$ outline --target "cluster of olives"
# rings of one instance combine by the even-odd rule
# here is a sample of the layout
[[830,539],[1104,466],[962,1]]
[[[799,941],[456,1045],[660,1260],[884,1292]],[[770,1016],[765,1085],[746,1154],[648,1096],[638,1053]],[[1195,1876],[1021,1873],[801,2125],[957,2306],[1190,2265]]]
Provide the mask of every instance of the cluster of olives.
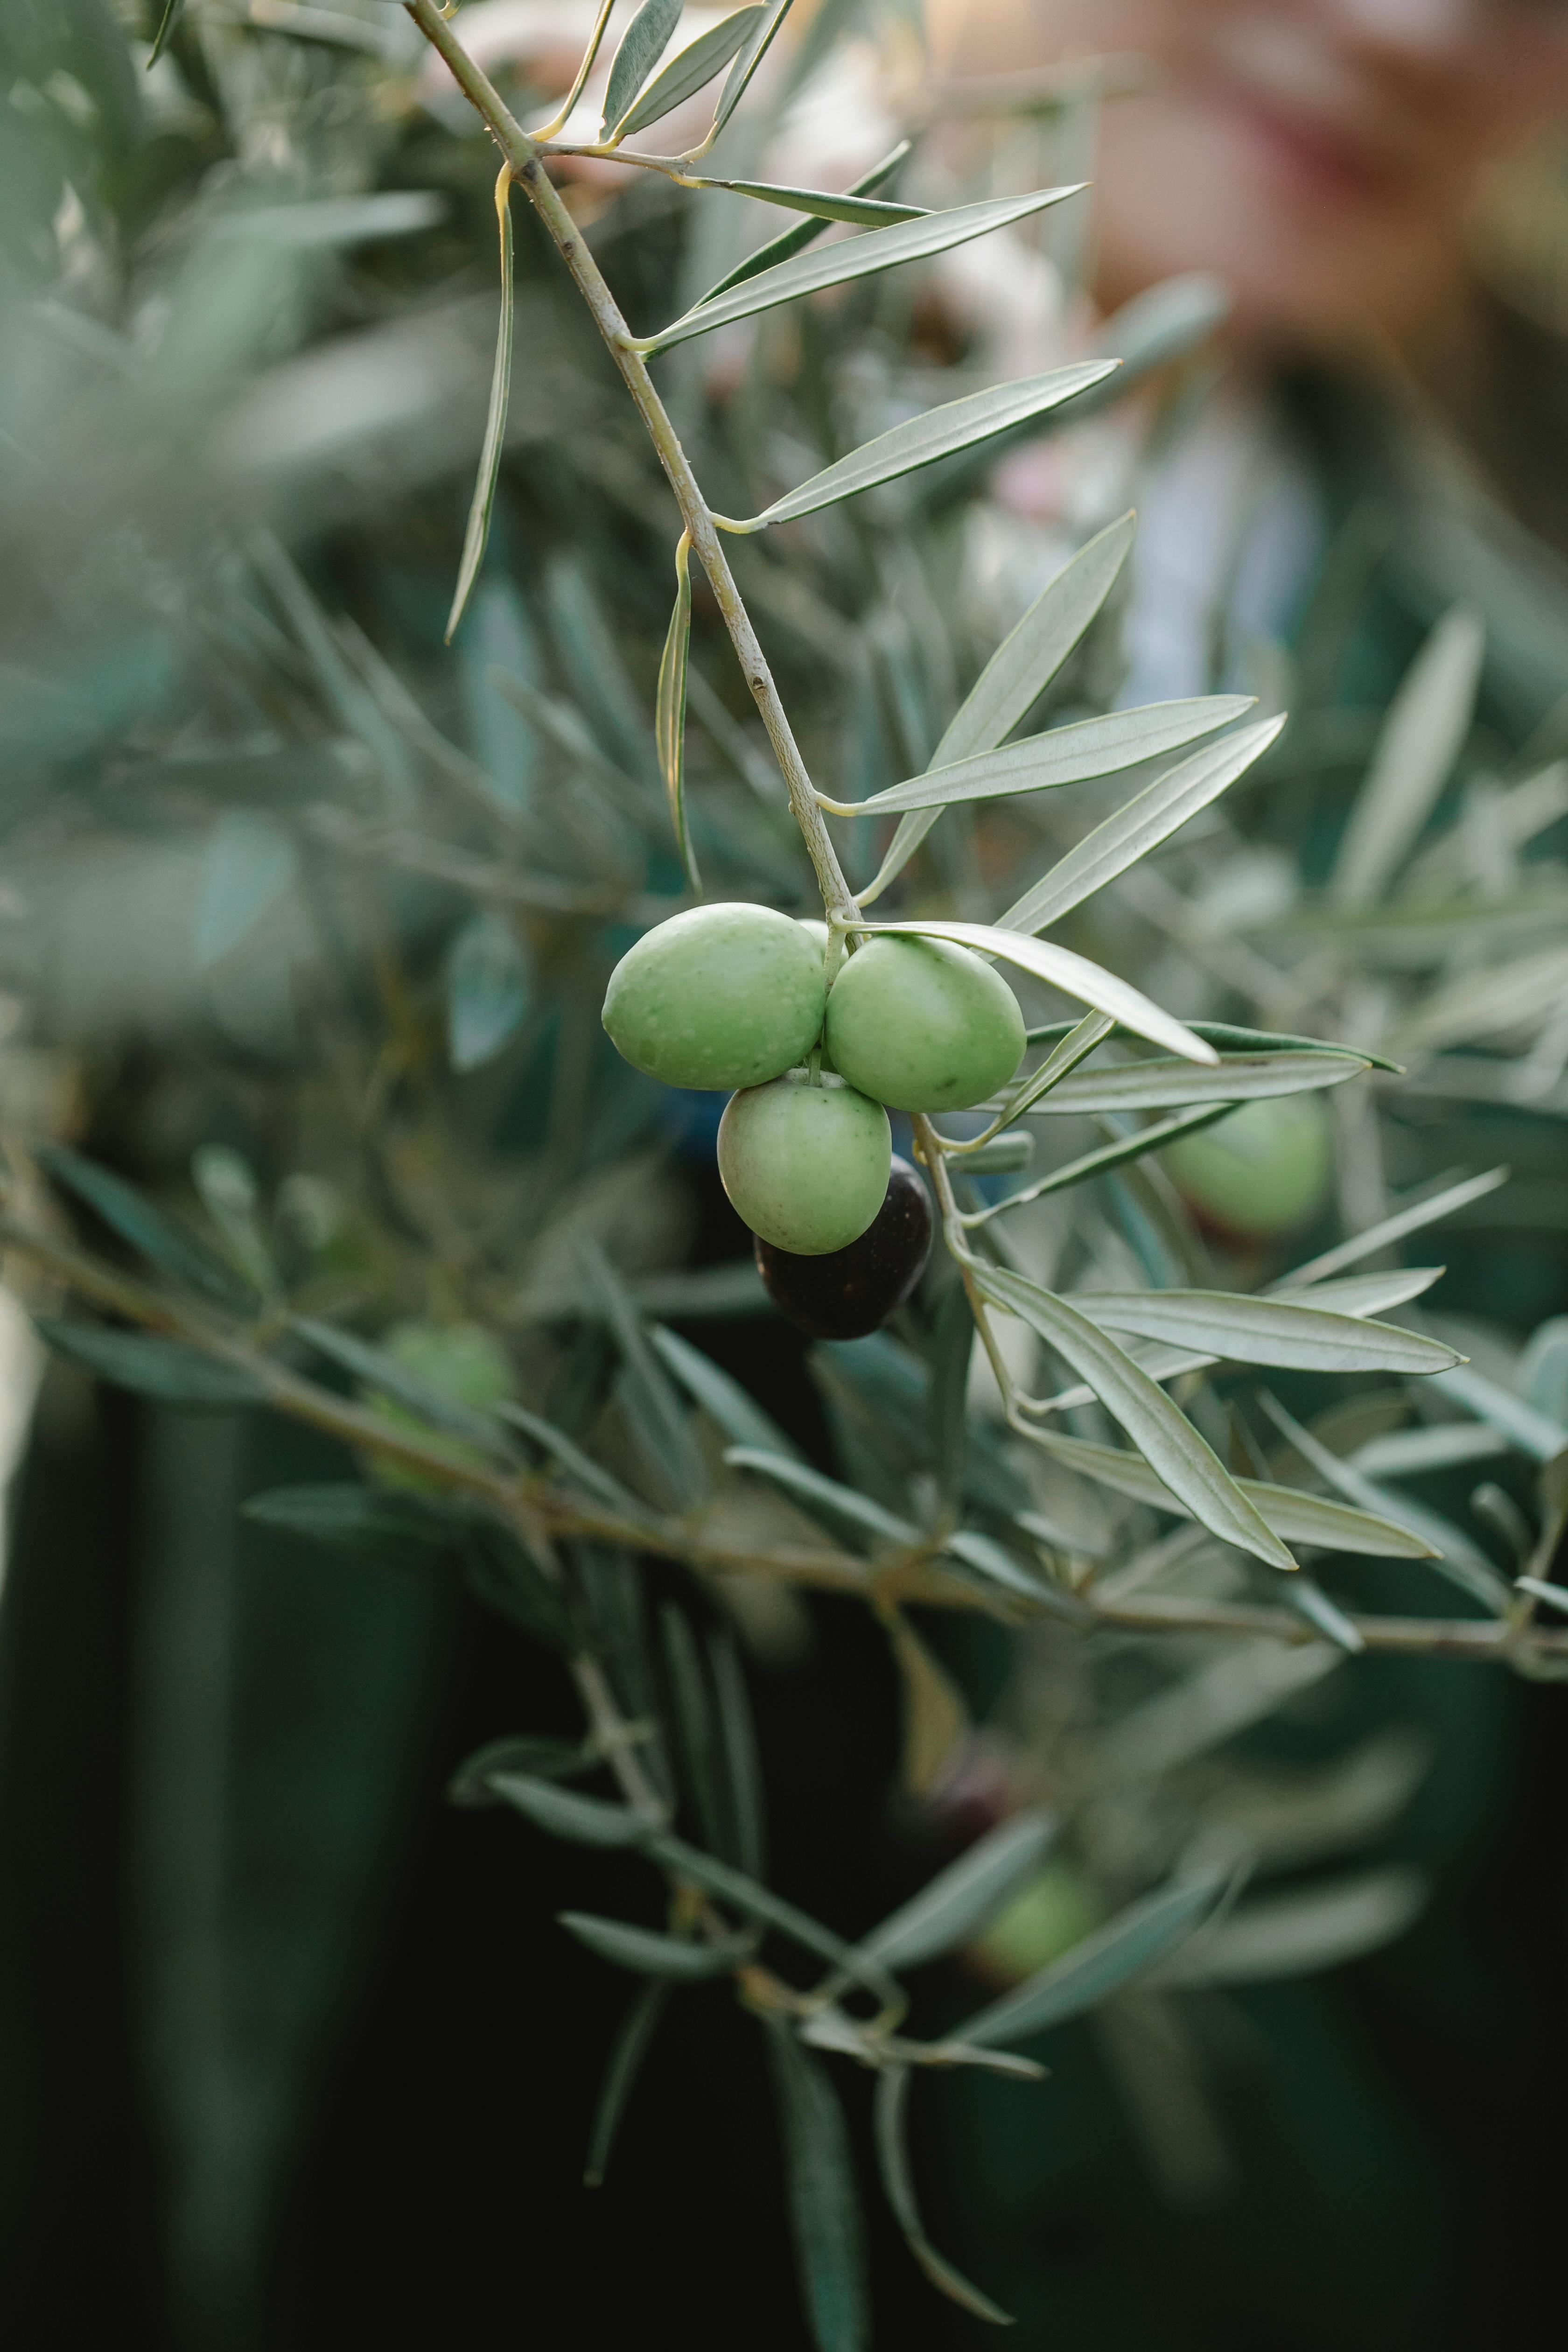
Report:
[[826,929],[753,904],[731,902],[688,910],[648,931],[612,974],[602,1018],[614,1045],[637,1069],[674,1087],[734,1090],[719,1129],[719,1167],[727,1195],[755,1236],[763,1279],[784,1313],[821,1336],[848,1337],[877,1328],[913,1289],[930,1246],[930,1213],[923,1187],[908,1163],[893,1160],[888,1109],[939,1113],[973,1107],[1008,1083],[1023,1059],[1026,1037],[1016,999],[994,969],[966,949],[938,940],[878,934],[844,961],[829,991],[826,982]]

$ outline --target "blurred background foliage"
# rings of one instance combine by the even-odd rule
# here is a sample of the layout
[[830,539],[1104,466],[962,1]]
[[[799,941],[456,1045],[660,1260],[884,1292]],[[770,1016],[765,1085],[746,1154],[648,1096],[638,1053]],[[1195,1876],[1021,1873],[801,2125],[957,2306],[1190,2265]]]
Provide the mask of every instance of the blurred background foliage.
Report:
[[[616,1295],[741,1382],[805,1460],[882,1509],[930,1518],[943,1276],[894,1336],[809,1349],[764,1313],[712,1165],[713,1106],[643,1081],[599,1029],[604,982],[631,939],[681,901],[651,718],[675,510],[612,369],[520,202],[513,403],[490,549],[467,621],[442,644],[495,329],[491,149],[399,8],[188,0],[150,62],[159,10],[109,0],[12,0],[0,24],[0,1117],[14,1211],[113,1253],[127,1227],[50,1184],[37,1148],[65,1144],[131,1179],[268,1302],[377,1339],[415,1380],[479,1412],[510,1398],[577,1435],[646,1503],[717,1480],[735,1546],[835,1539],[868,1546],[767,1482],[724,1474],[735,1411],[657,1360],[651,1404],[584,1297],[581,1246],[595,1244]],[[647,1907],[637,1868],[442,1805],[449,1775],[482,1742],[577,1738],[577,1717],[550,1654],[456,1580],[327,1555],[237,1511],[247,1496],[353,1475],[330,1439],[260,1412],[186,1413],[98,1384],[5,1316],[5,1444],[17,1463],[0,1623],[5,1913],[1,1988],[11,2340],[37,2346],[320,2344],[374,2328],[395,2339],[536,2326],[546,2308],[589,2343],[679,2312],[691,2338],[800,2343],[762,2056],[712,1991],[674,2004],[596,2207],[576,2187],[595,2081],[622,1994],[552,1923],[560,1910]],[[858,1611],[607,1553],[583,1570],[612,1654],[639,1580],[667,1613],[615,1669],[678,1750],[681,1642],[742,1655],[757,1712],[775,1882],[843,1936],[859,1935],[979,1832],[1026,1807],[1053,1809],[1059,1844],[931,1996],[940,2025],[1069,1950],[1184,1859],[1247,1856],[1260,1884],[1189,1962],[1043,2043],[1045,2089],[965,2074],[933,2089],[916,2125],[926,2202],[967,2268],[1019,2316],[1024,2342],[1469,2346],[1535,2340],[1559,2146],[1563,1731],[1552,1689],[1462,1664]],[[1519,1568],[1551,1579],[1534,1479],[1568,1424],[1567,597],[1501,503],[1458,483],[1443,449],[1306,374],[1286,394],[1321,484],[1321,559],[1306,607],[1260,621],[1237,560],[1220,567],[1180,692],[1241,685],[1293,723],[1246,781],[1063,935],[1187,1015],[1347,1039],[1411,1075],[1308,1097],[1305,1125],[1234,1122],[1187,1165],[1076,1190],[1010,1228],[1037,1278],[1073,1287],[1220,1278],[1241,1288],[1505,1161],[1505,1190],[1471,1188],[1441,1233],[1449,1272],[1425,1324],[1470,1358],[1469,1385],[1283,1391],[1283,1429],[1216,1382],[1194,1417],[1245,1473],[1427,1516],[1467,1597],[1394,1560],[1326,1580],[1328,1606],[1488,1614]],[[994,448],[797,531],[779,551],[738,542],[735,566],[815,772],[850,800],[921,771],[981,662],[1062,558],[1143,490],[1215,378],[1201,338],[1219,307],[1191,282],[1097,330],[1123,390],[1004,462],[1045,451],[1086,486],[1048,529],[995,490]],[[749,510],[884,425],[1084,333],[1075,289],[1087,207],[1060,206],[1010,248],[1003,282],[977,261],[845,289],[830,311],[795,310],[663,362],[662,387],[714,505]],[[1106,76],[943,108],[914,11],[825,0],[726,138],[731,173],[840,184],[904,133],[917,145],[898,186],[910,201],[958,200],[1082,176]],[[1021,1465],[972,1391],[964,1493],[977,1526],[1080,1575],[1219,1603],[1255,1590],[1221,1547],[1165,1533],[1148,1506]],[[786,802],[705,592],[698,590],[691,806],[710,894],[816,909]],[[682,199],[651,174],[567,182],[575,215],[636,328],[679,310],[779,226],[715,193]],[[904,909],[981,919],[1090,820],[1092,787],[950,814],[900,885]],[[1116,597],[1051,688],[1052,719],[1104,708],[1138,675],[1137,593]],[[969,2341],[872,2215],[870,2261],[887,2340]],[[557,92],[531,83],[500,4],[462,19],[521,110]],[[46,1277],[7,1261],[15,1296],[58,1311]],[[886,845],[868,823],[845,862],[867,883]]]

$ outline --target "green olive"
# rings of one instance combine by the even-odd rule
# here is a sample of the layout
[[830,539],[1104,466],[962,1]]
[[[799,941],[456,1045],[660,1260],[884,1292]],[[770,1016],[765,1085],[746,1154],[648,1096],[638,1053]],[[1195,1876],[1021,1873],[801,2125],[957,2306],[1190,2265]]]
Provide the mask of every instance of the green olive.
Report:
[[835,1076],[793,1069],[768,1085],[736,1093],[723,1113],[718,1138],[718,1164],[726,1192],[743,1222],[763,1241],[797,1255],[818,1256],[842,1249],[865,1232],[880,1210],[888,1191],[891,1157],[890,1129],[883,1108]]
[[911,1113],[966,1108],[987,1098],[1012,1079],[1026,1051],[1026,1030],[1018,1004],[1009,986],[993,968],[964,947],[941,940],[883,935],[870,940],[842,966],[828,996],[826,1037],[835,1067],[862,1091],[888,1105]]
[[1202,1221],[1216,1230],[1247,1239],[1268,1239],[1293,1233],[1310,1221],[1326,1202],[1332,1173],[1331,1137],[1326,1108],[1316,1095],[1303,1095],[1247,1102],[1216,1125],[1174,1143],[1162,1154],[1163,1166]]
[[766,907],[747,903],[723,903],[687,910],[648,931],[623,958],[611,975],[603,1013],[604,1026],[621,1055],[638,1070],[673,1087],[725,1090],[761,1085],[803,1059],[819,1035],[826,1005],[822,953],[796,921]]
[[[472,1324],[445,1325],[412,1321],[397,1326],[379,1342],[384,1351],[427,1388],[453,1402],[488,1412],[516,1395],[516,1377],[505,1349],[485,1328]],[[395,1398],[370,1388],[363,1399],[381,1421],[412,1435],[455,1464],[483,1465],[488,1458],[482,1449],[458,1437],[435,1431],[422,1415]],[[376,1483],[422,1493],[442,1494],[442,1482],[435,1476],[385,1458],[371,1456],[367,1467]]]
[[1022,1981],[1071,1949],[1102,1923],[1103,1910],[1091,1885],[1071,1864],[1058,1861],[1048,1864],[1024,1885],[967,1948],[966,1958],[983,1974],[1005,1985]]

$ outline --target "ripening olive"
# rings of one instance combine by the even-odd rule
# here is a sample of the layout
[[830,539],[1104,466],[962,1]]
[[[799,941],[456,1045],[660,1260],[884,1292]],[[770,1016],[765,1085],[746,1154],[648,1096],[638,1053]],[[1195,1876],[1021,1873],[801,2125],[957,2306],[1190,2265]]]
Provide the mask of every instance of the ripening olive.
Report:
[[755,1260],[770,1296],[788,1321],[816,1339],[852,1339],[878,1330],[912,1293],[929,1256],[933,1228],[925,1184],[907,1160],[893,1155],[886,1197],[868,1229],[846,1247],[823,1255],[799,1255],[758,1238],[754,1246]]
[[825,1036],[835,1067],[878,1101],[909,1112],[945,1111],[972,1107],[994,1093],[1015,1075],[1026,1045],[1024,1022],[1013,992],[994,970],[969,950],[943,940],[882,935],[869,940],[841,967],[828,997]]
[[1243,1240],[1265,1240],[1296,1232],[1319,1212],[1326,1200],[1332,1171],[1331,1139],[1327,1114],[1319,1097],[1304,1094],[1246,1102],[1219,1123],[1167,1147],[1162,1164],[1204,1224]]
[[686,910],[651,929],[622,958],[611,976],[603,1013],[604,1026],[621,1055],[637,1069],[671,1086],[704,1089],[752,1087],[775,1077],[805,1056],[819,1035],[826,1002],[822,955],[797,922],[766,907],[747,903],[723,903]]
[[731,1100],[721,1121],[718,1141],[719,1171],[730,1200],[746,1224],[765,1242],[801,1256],[816,1257],[843,1249],[866,1231],[885,1201],[890,1161],[890,1131],[884,1109],[836,1076],[794,1068],[770,1084],[739,1092]]

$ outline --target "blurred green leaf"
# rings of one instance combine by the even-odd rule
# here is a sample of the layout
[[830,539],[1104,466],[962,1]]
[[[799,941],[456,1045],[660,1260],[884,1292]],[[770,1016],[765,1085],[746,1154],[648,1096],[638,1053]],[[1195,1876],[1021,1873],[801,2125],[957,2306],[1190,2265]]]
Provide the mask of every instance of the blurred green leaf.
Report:
[[49,1346],[106,1380],[163,1404],[190,1410],[237,1411],[268,1402],[266,1388],[250,1372],[176,1341],[40,1316],[34,1318],[38,1330]]
[[929,2243],[921,2224],[906,2146],[906,2114],[910,2069],[895,2064],[879,2072],[874,2100],[874,2134],[880,2178],[889,2205],[917,2263],[933,2285],[973,2316],[995,2325],[1012,2325],[1012,2317],[971,2284]]
[[[747,533],[804,516],[918,469],[1049,411],[1110,372],[1109,365],[1082,362],[1038,377],[992,387],[918,415],[865,444],[743,522],[729,520],[727,528]],[[834,246],[819,261],[865,249],[880,236],[904,234],[898,229],[873,233],[847,246]],[[889,804],[879,795],[876,805],[911,805],[909,801]],[[729,299],[739,302],[747,289],[743,289]],[[766,278],[753,281],[754,289],[767,285]]]
[[648,1465],[662,1475],[682,1507],[706,1498],[710,1490],[707,1470],[688,1416],[650,1341],[623,1282],[597,1244],[584,1244],[579,1254],[587,1303],[608,1325],[623,1360],[623,1378],[617,1391]]
[[878,230],[816,252],[804,253],[707,299],[642,343],[641,348],[653,352],[760,311],[909,261],[930,257],[995,228],[1009,226],[1079,191],[1063,186],[1016,197],[991,200]]
[[898,1972],[921,1964],[952,1950],[984,1924],[1037,1867],[1059,1832],[1055,1815],[1025,1811],[990,1830],[859,1942],[861,1955]]
[[679,1756],[707,1847],[739,1864],[741,1856],[731,1851],[726,1822],[721,1806],[715,1769],[715,1738],[711,1709],[700,1653],[687,1616],[678,1605],[668,1601],[660,1606],[658,1617]]
[[239,945],[296,882],[300,865],[294,841],[266,817],[237,809],[220,815],[205,845],[194,926],[194,950],[197,971],[205,971]]
[[882,2001],[896,2000],[899,1995],[891,1979],[878,1964],[867,1960],[829,1929],[748,1875],[668,1832],[655,1833],[647,1839],[647,1853],[679,1876],[688,1878],[733,1908],[767,1926],[774,1927],[805,1948],[831,1962],[856,1981],[864,1984]]
[[596,1768],[604,1761],[591,1743],[514,1735],[490,1741],[466,1759],[447,1784],[447,1801],[466,1808],[493,1806],[501,1801],[490,1783],[490,1775],[501,1771],[550,1780],[571,1778]]
[[699,1981],[731,1972],[749,1954],[752,1943],[743,1937],[715,1945],[679,1938],[595,1915],[564,1911],[556,1915],[558,1923],[597,1957],[637,1974],[677,1981]]
[[463,1075],[491,1060],[516,1033],[531,1002],[531,968],[512,924],[495,909],[482,909],[468,920],[457,936],[448,955],[447,975],[447,1028],[448,1058],[453,1070]]
[[816,2352],[868,2352],[869,2331],[860,2205],[842,2112],[823,2063],[802,2046],[790,2021],[769,2015],[764,2020],[773,2062],[784,2146],[797,2269]]
[[[723,68],[755,29],[765,10],[761,4],[739,9],[690,41],[663,68],[625,114],[615,121],[621,136],[630,136],[653,124],[693,95]],[[606,120],[612,120],[606,97]],[[621,53],[617,53],[616,64],[618,71]]]
[[1498,1167],[1479,1176],[1461,1180],[1402,1208],[1361,1233],[1304,1262],[1282,1279],[1277,1289],[1291,1288],[1329,1276],[1487,1196],[1509,1181],[1510,1170]]
[[510,1620],[521,1632],[568,1656],[577,1655],[584,1646],[563,1590],[549,1580],[510,1530],[494,1522],[476,1518],[464,1538],[463,1553],[465,1579],[471,1591],[485,1604]]
[[1334,1647],[1321,1642],[1292,1646],[1263,1637],[1235,1643],[1109,1726],[1098,1741],[1093,1764],[1097,1785],[1108,1790],[1126,1790],[1151,1784],[1224,1745],[1342,1665],[1342,1656]]
[[794,1444],[738,1382],[706,1355],[664,1326],[656,1324],[648,1330],[649,1342],[684,1390],[737,1446],[758,1449],[799,1463],[801,1456]]
[[276,1488],[249,1498],[242,1507],[243,1516],[264,1526],[394,1565],[408,1567],[426,1566],[433,1555],[460,1549],[469,1527],[465,1516],[411,1492],[352,1482]]
[[618,1847],[644,1843],[649,1833],[649,1823],[627,1807],[565,1790],[549,1781],[523,1774],[503,1771],[491,1774],[490,1784],[499,1797],[547,1833],[565,1841],[597,1847]]
[[968,1379],[975,1331],[973,1315],[962,1281],[952,1281],[942,1296],[934,1315],[929,1342],[930,1380],[926,1398],[927,1442],[940,1496],[945,1507],[955,1511],[962,1495],[968,1444]]
[[617,48],[607,80],[600,137],[605,140],[619,128],[642,87],[667,47],[682,13],[683,0],[643,0]]
[[765,1867],[765,1848],[763,1778],[743,1669],[732,1636],[726,1632],[712,1632],[708,1638],[708,1657],[716,1698],[720,1748],[735,1838],[735,1852],[741,1867],[751,1878],[758,1878]]
[[255,1312],[257,1297],[231,1265],[195,1235],[165,1216],[135,1188],[98,1163],[60,1144],[40,1143],[33,1147],[33,1157],[43,1171],[79,1199],[153,1265],[235,1312]]
[[1003,926],[1030,932],[1045,929],[1147,855],[1230,786],[1276,740],[1286,721],[1281,718],[1259,723],[1196,755],[1140,793],[1086,836],[999,919]]
[[1345,1654],[1361,1654],[1366,1650],[1366,1642],[1354,1623],[1304,1570],[1289,1580],[1282,1589],[1287,1603]]
[[958,2028],[955,2038],[984,2046],[996,2043],[1016,2044],[1084,2011],[1150,1970],[1186,1939],[1224,1897],[1227,1877],[1208,1872],[1136,1902],[1069,1952]]
[[1364,906],[1378,898],[1424,826],[1468,732],[1484,656],[1484,628],[1478,614],[1458,606],[1438,622],[1390,706],[1368,773],[1342,840],[1330,887],[1334,902],[1344,907]]
[[1225,1118],[1235,1105],[1225,1103],[1206,1108],[1202,1107],[1176,1113],[1166,1119],[1118,1139],[1052,1171],[1048,1175],[1006,1196],[988,1208],[969,1213],[967,1222],[977,1226],[1059,1191],[1068,1189],[1158,1150]]
[[[444,634],[448,645],[462,618],[485,555],[499,481],[507,416],[512,360],[514,283],[513,243],[510,203],[512,177],[510,165],[503,165],[495,186],[501,292],[496,346],[485,431],[459,564],[458,575]],[[646,0],[644,14],[662,0]],[[678,15],[681,1],[672,0]]]
[[1186,1989],[1248,1983],[1308,1975],[1353,1960],[1394,1940],[1411,1925],[1424,1906],[1428,1889],[1418,1872],[1396,1867],[1369,1871],[1321,1886],[1249,1900],[1196,1935],[1160,1967],[1159,1983]]
[[647,1519],[647,1507],[599,1464],[587,1455],[565,1433],[529,1410],[509,1402],[497,1406],[498,1412],[551,1455],[587,1496],[632,1520]]
[[799,1460],[752,1445],[733,1445],[726,1449],[723,1460],[731,1467],[759,1473],[831,1517],[881,1540],[909,1548],[920,1543],[919,1530],[910,1523],[896,1517],[867,1496],[816,1471]]
[[390,1397],[433,1427],[463,1438],[505,1462],[514,1457],[496,1418],[443,1393],[410,1369],[391,1351],[363,1340],[352,1333],[316,1318],[296,1316],[289,1318],[290,1328],[321,1354],[345,1370],[371,1391]]
[[668,1983],[653,1982],[632,2005],[613,2043],[595,2117],[584,2177],[586,2187],[602,2186],[623,2113],[667,2004],[670,1990]]

